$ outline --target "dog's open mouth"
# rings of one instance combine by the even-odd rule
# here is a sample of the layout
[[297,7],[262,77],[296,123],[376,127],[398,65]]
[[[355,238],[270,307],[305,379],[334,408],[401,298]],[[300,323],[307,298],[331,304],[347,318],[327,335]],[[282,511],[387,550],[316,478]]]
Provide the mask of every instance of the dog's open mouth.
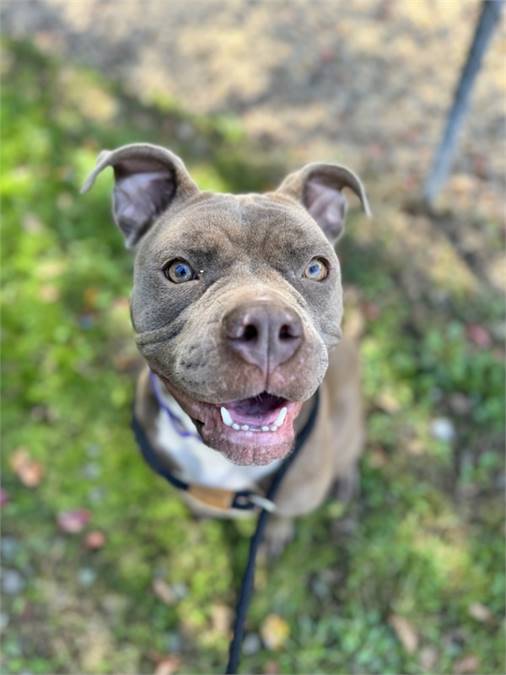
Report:
[[232,402],[220,406],[220,414],[224,425],[236,431],[248,431],[259,433],[277,432],[283,425],[287,418],[289,402],[282,398],[264,392],[256,396]]
[[253,464],[258,465],[267,464],[288,454],[292,448],[294,440],[294,422],[304,403],[297,401],[290,401],[281,397],[265,392],[243,399],[230,401],[220,404],[213,404],[192,399],[180,391],[175,390],[167,379],[162,378],[168,389],[194,422],[204,442],[212,448],[220,451],[234,463],[245,465]]

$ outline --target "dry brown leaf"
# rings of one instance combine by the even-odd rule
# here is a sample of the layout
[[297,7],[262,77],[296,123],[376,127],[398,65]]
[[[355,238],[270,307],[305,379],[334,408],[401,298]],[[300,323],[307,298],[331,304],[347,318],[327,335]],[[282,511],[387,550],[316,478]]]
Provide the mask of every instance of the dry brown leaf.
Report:
[[472,603],[468,608],[468,612],[470,616],[480,622],[485,623],[489,622],[493,620],[493,615],[489,608],[481,603]]
[[262,638],[267,648],[273,650],[277,650],[282,648],[288,639],[290,632],[289,624],[279,615],[271,614],[264,620],[260,630]]
[[77,509],[77,510],[61,512],[57,517],[57,521],[60,528],[64,533],[75,534],[80,533],[88,523],[91,517],[91,513],[84,509]]
[[93,550],[97,550],[103,547],[106,541],[105,535],[101,531],[95,530],[97,531],[92,531],[87,534],[85,538],[85,544],[87,548]]
[[158,577],[153,580],[152,587],[153,591],[158,598],[163,602],[168,605],[173,605],[177,600],[177,596],[169,585],[161,578]]
[[492,345],[492,340],[490,334],[486,328],[478,324],[469,324],[466,328],[466,332],[469,340],[473,343],[479,347],[484,348],[488,348]]
[[265,663],[264,670],[265,675],[276,675],[280,672],[279,667],[279,666],[275,661],[271,660],[270,660]]
[[9,499],[7,492],[2,488],[0,488],[0,507],[2,507],[6,505],[8,503]]
[[470,654],[455,662],[454,667],[454,673],[459,674],[477,674],[479,667],[479,662],[478,658],[474,655]]
[[399,640],[407,653],[411,654],[415,652],[417,648],[419,639],[416,631],[410,622],[405,618],[398,615],[390,615],[389,622],[393,628]]
[[434,647],[426,646],[421,649],[419,654],[419,658],[420,664],[424,670],[432,670],[437,662],[438,656],[438,652]]
[[88,287],[84,289],[83,294],[84,306],[89,310],[93,310],[96,306],[98,295],[98,289],[93,287]]
[[380,407],[386,412],[390,414],[394,414],[400,410],[401,406],[398,400],[395,396],[393,392],[385,389],[385,390],[379,392],[379,394],[376,399],[376,404]]
[[181,660],[177,655],[172,655],[165,658],[158,663],[154,672],[154,675],[172,675],[180,668],[181,664]]
[[59,288],[52,284],[44,284],[39,287],[39,296],[42,301],[48,303],[57,302],[60,298],[60,293]]
[[31,458],[27,450],[23,448],[18,448],[13,454],[10,459],[10,466],[25,487],[37,487],[40,483],[44,474],[44,470],[41,464]]
[[232,617],[231,609],[225,605],[221,604],[216,604],[211,607],[211,619],[214,630],[223,634],[228,634],[230,628]]

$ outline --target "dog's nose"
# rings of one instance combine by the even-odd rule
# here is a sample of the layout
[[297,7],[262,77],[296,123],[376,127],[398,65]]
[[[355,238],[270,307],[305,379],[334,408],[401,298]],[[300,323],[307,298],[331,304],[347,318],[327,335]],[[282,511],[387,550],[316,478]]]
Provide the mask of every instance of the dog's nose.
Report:
[[244,361],[257,366],[266,374],[275,370],[275,368],[289,360],[295,353],[301,344],[303,337],[303,330],[302,323],[296,312],[289,308],[268,303],[249,304],[237,307],[224,317],[224,332],[229,345]]

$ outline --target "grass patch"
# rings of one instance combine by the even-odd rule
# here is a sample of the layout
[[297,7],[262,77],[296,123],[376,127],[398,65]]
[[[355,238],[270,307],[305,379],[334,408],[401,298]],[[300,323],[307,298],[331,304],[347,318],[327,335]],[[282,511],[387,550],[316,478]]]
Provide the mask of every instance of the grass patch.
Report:
[[[177,655],[183,672],[222,672],[228,639],[224,608],[233,607],[234,593],[246,554],[249,524],[194,520],[173,491],[151,473],[140,460],[129,429],[135,355],[128,318],[131,260],[109,218],[109,180],[101,179],[92,194],[80,198],[78,190],[100,149],[142,139],[167,145],[183,155],[202,187],[232,191],[265,189],[282,176],[280,159],[256,154],[234,118],[198,119],[169,101],[138,102],[94,73],[47,59],[25,44],[4,43],[2,178],[3,252],[3,407],[4,487],[9,501],[4,508],[3,559],[8,581],[4,605],[3,672],[149,672],[167,654]],[[276,565],[261,566],[247,632],[259,635],[267,614],[276,613],[289,625],[286,647],[274,652],[259,643],[243,659],[244,672],[284,672],[451,673],[472,656],[481,673],[503,672],[504,554],[502,491],[504,411],[503,355],[494,331],[503,314],[496,297],[484,296],[468,268],[449,280],[414,254],[408,267],[399,243],[417,217],[390,203],[397,216],[393,228],[351,225],[342,253],[349,321],[354,312],[363,320],[362,352],[369,440],[362,466],[360,497],[344,512],[331,502],[299,522],[297,537]],[[36,489],[22,486],[10,463],[21,447],[43,467],[44,475]],[[92,519],[82,534],[64,535],[56,525],[59,513],[76,508],[89,510]],[[392,616],[406,620],[417,644],[411,649],[393,627]],[[106,544],[92,552],[84,543],[88,530],[104,532]],[[164,604],[152,587],[163,582],[171,593]],[[372,196],[391,188],[371,179]],[[387,222],[387,209],[376,217]]]

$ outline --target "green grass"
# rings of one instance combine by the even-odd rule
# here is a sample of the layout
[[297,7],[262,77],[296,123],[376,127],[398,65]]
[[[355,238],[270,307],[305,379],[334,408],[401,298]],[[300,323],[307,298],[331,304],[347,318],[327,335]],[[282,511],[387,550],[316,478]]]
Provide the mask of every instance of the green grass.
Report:
[[[127,314],[132,262],[109,218],[110,178],[102,177],[89,196],[77,193],[99,150],[140,139],[162,143],[182,154],[202,187],[234,191],[263,189],[282,176],[281,160],[256,153],[233,118],[202,119],[189,116],[172,101],[138,102],[95,74],[48,60],[24,44],[5,44],[2,126],[3,437],[4,487],[10,499],[3,510],[3,570],[19,572],[25,584],[20,593],[6,594],[3,611],[9,618],[3,637],[3,673],[152,672],[160,658],[177,653],[183,672],[222,672],[229,635],[217,617],[224,606],[232,608],[252,524],[194,520],[173,491],[149,471],[140,459],[129,429],[135,353]],[[498,299],[454,272],[436,281],[445,292],[445,302],[434,302],[431,293],[436,283],[425,266],[415,299],[404,282],[411,271],[388,229],[392,220],[380,208],[377,227],[352,221],[342,251],[345,283],[356,292],[347,301],[348,316],[361,308],[367,319],[362,340],[364,387],[368,411],[368,450],[362,462],[360,496],[344,511],[332,501],[298,523],[297,537],[277,563],[259,565],[256,593],[248,619],[248,633],[259,633],[267,614],[277,614],[289,625],[289,639],[279,652],[263,647],[243,658],[243,671],[383,673],[454,672],[466,657],[474,657],[480,674],[504,671],[504,546],[502,490],[504,413],[503,355],[494,338],[486,349],[469,340],[468,325],[478,323],[491,332],[503,316]],[[11,468],[10,457],[22,447],[45,468],[39,487],[25,488]],[[56,525],[59,512],[77,508],[89,509],[92,519],[83,534],[64,535]],[[419,640],[415,649],[406,651],[392,625],[392,616],[406,619]],[[453,441],[438,440],[431,431],[435,418],[451,418],[457,433]],[[95,553],[83,546],[84,534],[93,528],[106,534],[106,545]],[[165,605],[151,589],[157,577],[173,588],[174,601]],[[411,216],[393,201],[390,208],[409,228]],[[475,619],[472,607],[478,603],[490,610],[487,620]],[[393,189],[371,179],[372,195]],[[456,405],[456,394],[467,406],[464,412]],[[377,316],[368,315],[364,308],[373,306]]]

